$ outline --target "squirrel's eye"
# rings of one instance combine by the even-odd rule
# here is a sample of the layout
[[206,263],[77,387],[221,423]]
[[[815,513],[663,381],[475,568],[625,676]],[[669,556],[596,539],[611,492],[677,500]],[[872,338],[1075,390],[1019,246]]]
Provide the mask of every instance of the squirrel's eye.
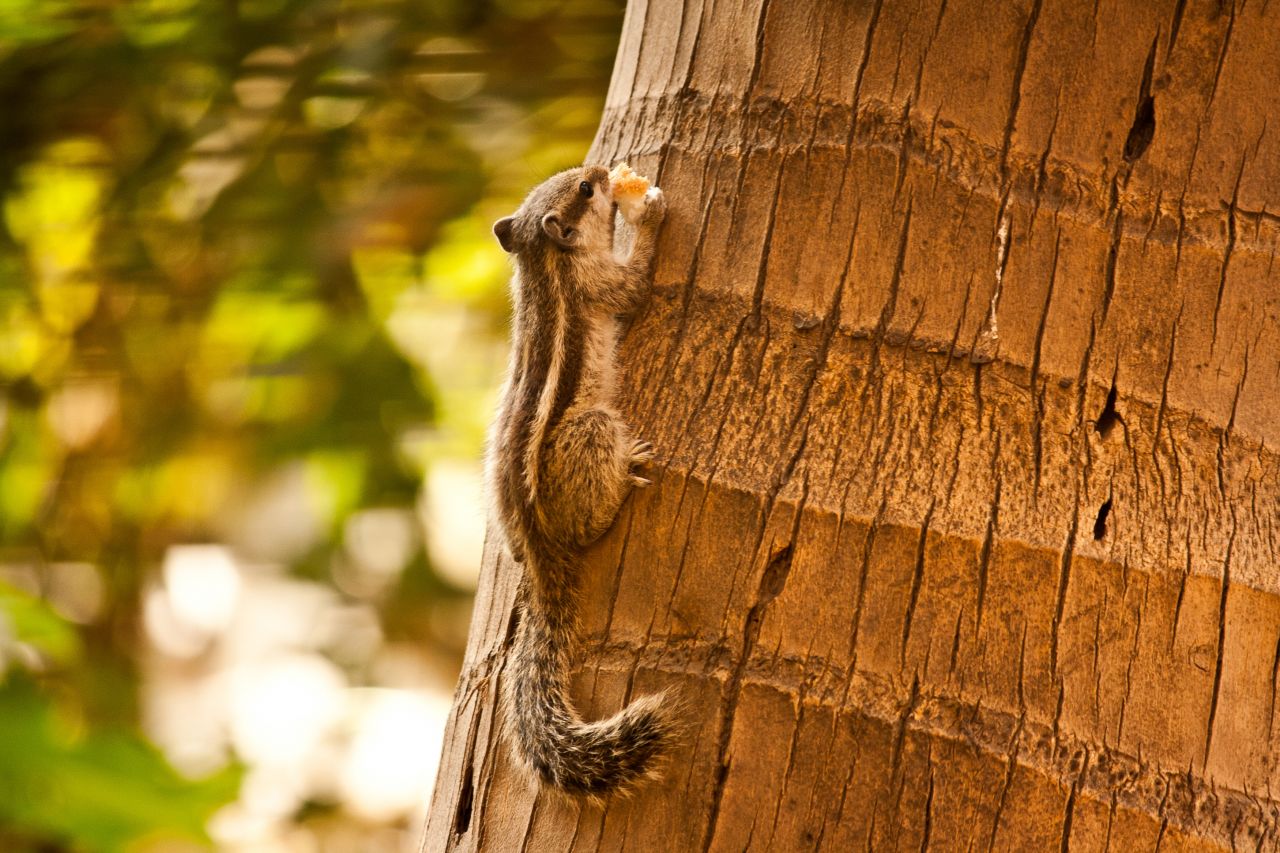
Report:
[[589,198],[593,196],[593,188],[591,183],[587,181],[582,181],[579,186],[580,193],[585,197]]

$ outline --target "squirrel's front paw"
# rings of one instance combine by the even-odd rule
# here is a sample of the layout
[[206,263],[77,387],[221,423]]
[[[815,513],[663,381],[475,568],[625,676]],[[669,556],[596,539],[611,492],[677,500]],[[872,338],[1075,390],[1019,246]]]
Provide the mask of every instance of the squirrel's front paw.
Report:
[[656,186],[652,186],[645,194],[643,198],[643,209],[639,217],[639,224],[644,226],[655,227],[662,222],[668,207],[662,190]]

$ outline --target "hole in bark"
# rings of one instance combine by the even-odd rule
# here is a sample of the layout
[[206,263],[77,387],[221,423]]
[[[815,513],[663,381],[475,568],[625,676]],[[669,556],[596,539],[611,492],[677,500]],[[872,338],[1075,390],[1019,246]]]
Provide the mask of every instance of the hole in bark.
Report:
[[1156,124],[1155,119],[1154,98],[1151,93],[1152,76],[1158,40],[1158,34],[1153,40],[1145,66],[1139,88],[1137,108],[1132,126],[1125,143],[1123,151],[1124,160],[1131,164],[1143,155],[1153,139]]
[[1121,424],[1122,420],[1116,409],[1117,389],[1113,381],[1105,403],[1104,409],[1095,422],[1095,429],[1104,439],[1108,437],[1117,423]]
[[1153,139],[1156,126],[1154,104],[1154,97],[1149,95],[1140,100],[1134,122],[1125,143],[1123,155],[1125,160],[1130,163],[1134,162],[1144,154]]
[[762,576],[758,601],[761,606],[769,603],[781,593],[785,586],[791,567],[793,546],[789,544],[771,556]]
[[512,608],[509,618],[504,640],[504,644],[507,648],[514,642],[521,622],[521,617],[522,609],[518,599],[516,603]]
[[469,761],[463,773],[463,786],[460,792],[457,808],[455,813],[454,830],[457,835],[463,835],[468,831],[471,819],[473,807],[473,797],[472,766]]
[[1100,507],[1098,511],[1093,530],[1093,536],[1095,540],[1100,540],[1104,538],[1107,532],[1107,522],[1112,506],[1112,499],[1108,498]]

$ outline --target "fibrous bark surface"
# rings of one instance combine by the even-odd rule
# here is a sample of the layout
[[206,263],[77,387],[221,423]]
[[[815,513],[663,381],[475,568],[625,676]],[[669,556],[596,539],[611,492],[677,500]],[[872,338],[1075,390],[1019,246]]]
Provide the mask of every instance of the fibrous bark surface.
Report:
[[1262,3],[1116,0],[807,2],[639,0],[631,4],[593,161],[629,160],[663,186],[672,205],[659,248],[654,292],[621,346],[623,413],[660,452],[652,489],[638,493],[584,568],[585,658],[575,688],[587,716],[609,715],[631,697],[670,686],[683,693],[691,731],[660,784],[599,808],[540,793],[510,763],[494,708],[508,641],[516,570],[491,547],[423,850],[1149,850],[1280,849],[1280,740],[1276,706],[1280,648],[1280,273],[1273,265],[1280,231],[1280,8]]

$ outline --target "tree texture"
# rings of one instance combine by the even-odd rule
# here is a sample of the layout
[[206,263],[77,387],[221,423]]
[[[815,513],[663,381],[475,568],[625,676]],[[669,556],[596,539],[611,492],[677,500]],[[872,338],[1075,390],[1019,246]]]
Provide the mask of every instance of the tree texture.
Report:
[[684,697],[690,730],[660,783],[598,807],[540,792],[510,761],[495,708],[509,644],[516,569],[491,547],[422,850],[1195,850],[1280,848],[1277,681],[1280,664],[1280,272],[1272,269],[1280,227],[1280,88],[1274,75],[1280,8],[1193,0],[829,2],[638,0],[629,7],[605,114],[589,161],[627,159],[657,179],[672,204],[658,250],[654,292],[622,344],[623,414],[658,450],[653,487],[636,495],[583,572],[584,653],[575,686],[585,716],[609,715],[632,697],[672,686]]

